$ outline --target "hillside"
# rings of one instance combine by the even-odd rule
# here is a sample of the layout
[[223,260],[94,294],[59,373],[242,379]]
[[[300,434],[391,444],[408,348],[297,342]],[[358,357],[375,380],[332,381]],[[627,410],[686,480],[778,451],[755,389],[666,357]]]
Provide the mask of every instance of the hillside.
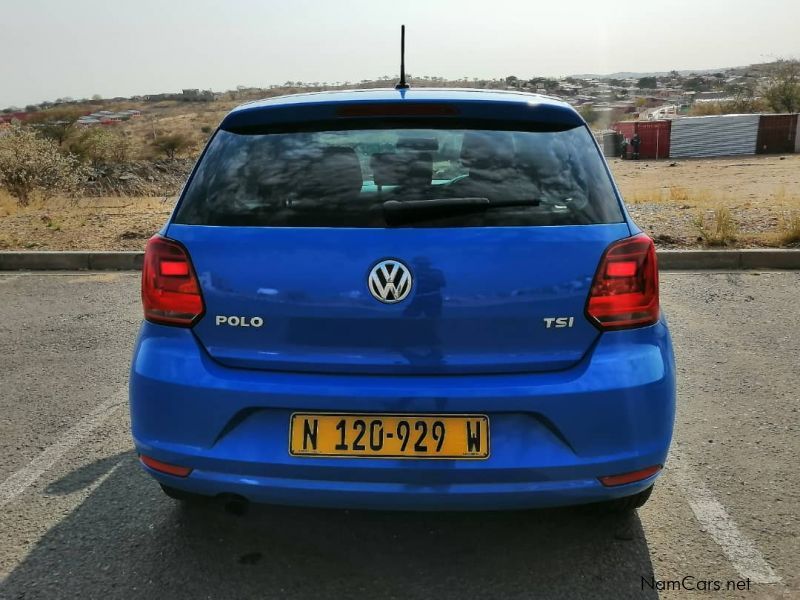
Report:
[[[558,79],[541,77],[524,78],[512,75],[490,79],[467,78],[451,80],[433,76],[410,77],[414,87],[469,87],[487,89],[510,89],[554,95],[562,98],[579,109],[590,122],[601,128],[620,118],[647,118],[648,111],[665,106],[674,107],[674,114],[706,114],[731,109],[736,112],[782,111],[782,106],[773,106],[762,94],[782,65],[794,65],[794,76],[800,80],[800,67],[796,61],[780,61],[742,67],[697,71],[673,71],[653,74],[624,72],[607,75],[578,75]],[[329,83],[290,81],[265,88],[240,88],[223,92],[192,89],[179,92],[108,99],[75,100],[67,98],[25,107],[8,107],[0,111],[0,127],[14,120],[26,122],[46,128],[57,122],[67,129],[104,125],[117,126],[129,140],[133,159],[146,160],[160,154],[154,147],[160,136],[179,135],[188,138],[178,155],[194,156],[226,112],[242,102],[293,93],[337,89],[391,87],[397,78],[385,76],[374,80]],[[128,119],[121,113],[132,110],[141,112],[140,118]]]

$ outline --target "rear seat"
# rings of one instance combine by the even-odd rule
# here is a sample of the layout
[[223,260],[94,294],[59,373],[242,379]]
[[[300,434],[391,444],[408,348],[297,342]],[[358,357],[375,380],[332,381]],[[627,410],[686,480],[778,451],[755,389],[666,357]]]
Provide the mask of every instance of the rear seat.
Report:
[[430,152],[409,152],[397,152],[377,153],[372,155],[370,165],[373,172],[373,179],[380,192],[384,186],[396,186],[402,189],[419,189],[426,188],[431,185],[433,172],[433,158]]

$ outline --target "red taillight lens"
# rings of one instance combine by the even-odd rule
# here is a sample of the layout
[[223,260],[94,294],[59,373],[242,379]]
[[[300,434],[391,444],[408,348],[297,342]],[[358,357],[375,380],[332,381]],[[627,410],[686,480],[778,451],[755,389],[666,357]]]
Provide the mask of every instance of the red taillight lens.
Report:
[[609,487],[628,484],[646,479],[658,473],[661,469],[661,465],[656,465],[636,471],[618,475],[600,477],[599,480],[604,486]]
[[654,243],[648,236],[642,234],[613,243],[606,251],[601,261],[593,282],[586,310],[588,316],[602,329],[617,329],[646,326],[657,322],[659,315],[658,271]]
[[187,251],[178,243],[156,235],[149,240],[146,247],[142,275],[142,299],[145,319],[153,322],[179,326],[190,326],[204,313],[204,305],[199,284]]
[[145,455],[140,455],[140,460],[143,464],[156,471],[179,477],[186,477],[191,473],[192,469],[187,467],[180,466],[162,462]]
[[432,103],[391,102],[389,103],[371,103],[347,105],[337,109],[337,116],[342,117],[405,117],[422,116],[426,117],[447,116],[457,116],[459,112],[454,106],[446,104]]

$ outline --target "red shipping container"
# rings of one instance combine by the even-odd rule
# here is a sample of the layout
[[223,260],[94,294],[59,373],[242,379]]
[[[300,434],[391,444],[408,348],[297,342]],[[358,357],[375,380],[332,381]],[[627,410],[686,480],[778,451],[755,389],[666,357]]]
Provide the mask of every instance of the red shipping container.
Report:
[[660,120],[658,121],[643,121],[638,123],[638,133],[641,139],[640,152],[640,158],[649,159],[660,159],[669,157],[671,120]]
[[630,158],[631,156],[630,139],[635,135],[635,127],[637,123],[633,121],[625,121],[623,122],[618,122],[612,126],[613,130],[619,133],[628,141],[628,145],[626,148],[626,154],[622,158]]
[[627,157],[632,157],[632,149],[630,145],[630,141],[637,132],[640,138],[639,159],[656,159],[669,157],[671,120],[658,120],[656,121],[635,121],[619,122],[614,125],[613,129],[623,135],[629,141]]
[[766,114],[760,116],[756,150],[758,154],[781,153],[794,153],[797,131],[798,114]]

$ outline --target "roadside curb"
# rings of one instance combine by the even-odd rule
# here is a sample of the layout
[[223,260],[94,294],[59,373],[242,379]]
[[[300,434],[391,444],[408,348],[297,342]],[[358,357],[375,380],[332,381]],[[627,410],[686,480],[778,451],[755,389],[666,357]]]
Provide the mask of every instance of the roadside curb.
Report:
[[800,249],[742,249],[740,250],[661,250],[657,251],[660,270],[748,270],[765,269],[788,270],[800,270]]
[[[666,271],[683,270],[750,270],[759,269],[800,270],[800,249],[744,249],[740,250],[658,250],[659,269]],[[0,271],[85,270],[115,270],[119,271],[140,270],[143,262],[143,252],[133,251],[0,251]]]
[[0,254],[0,271],[35,270],[141,270],[144,252],[128,251],[3,251]]

